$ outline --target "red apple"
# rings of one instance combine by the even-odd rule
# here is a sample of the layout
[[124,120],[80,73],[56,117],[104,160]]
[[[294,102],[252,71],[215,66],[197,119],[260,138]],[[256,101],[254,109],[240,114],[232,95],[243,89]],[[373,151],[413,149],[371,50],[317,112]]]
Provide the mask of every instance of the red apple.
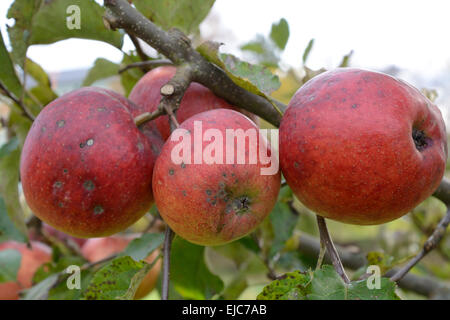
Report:
[[[193,243],[204,245],[218,245],[233,241],[246,235],[256,228],[270,212],[275,204],[280,187],[280,173],[277,167],[273,175],[262,175],[260,169],[270,167],[259,161],[250,165],[250,157],[260,146],[270,148],[265,140],[259,136],[257,126],[250,119],[238,112],[226,109],[216,109],[194,115],[183,123],[166,142],[155,165],[153,180],[153,186],[155,201],[161,216],[178,235]],[[233,150],[234,156],[241,152],[246,158],[243,164],[236,164],[236,160],[227,165],[226,157],[226,129],[254,130],[256,139],[246,138],[245,148],[238,149],[239,144],[235,143]],[[195,153],[195,142],[192,142],[193,158],[197,154],[204,155],[208,153],[218,155],[223,149],[223,157],[215,162],[206,161],[205,156],[200,163],[189,157],[189,161],[178,162],[173,160],[173,152],[178,149],[181,142],[175,136],[181,134],[182,141],[190,141],[198,138],[204,141],[197,144],[204,150],[199,153]],[[206,136],[208,130],[214,130],[217,135],[222,136],[222,144],[213,152],[210,148],[212,142],[208,142]],[[197,131],[199,123],[201,123],[204,136]],[[215,143],[221,137],[215,137]]]
[[326,72],[312,79],[299,89],[290,102],[280,126],[280,165],[287,182],[301,202],[321,216],[351,224],[372,225],[391,221],[404,215],[433,193],[443,177],[447,156],[446,132],[444,123],[439,109],[416,89],[406,83],[386,74],[357,69],[349,68]]
[[151,142],[135,125],[127,104],[107,90],[98,88],[82,88],[59,97],[44,108],[34,122],[27,136],[22,153],[20,169],[24,194],[28,204],[36,216],[56,229],[77,237],[95,237],[111,235],[123,230],[135,222],[147,212],[153,201],[151,182],[153,166],[160,147],[152,148]]
[[[140,107],[134,114],[135,117],[144,112],[152,112],[156,110],[161,99],[160,88],[164,85],[175,75],[176,68],[171,66],[165,66],[156,68],[150,71],[139,80],[129,95],[129,99],[134,102]],[[180,124],[192,116],[201,112],[219,108],[223,108],[237,110],[245,114],[257,123],[258,117],[244,110],[236,108],[224,100],[216,96],[207,88],[198,83],[192,82],[182,99],[180,106],[176,113],[176,118]],[[170,126],[168,116],[162,116],[154,120],[156,125],[165,141],[170,135]]]
[[[81,252],[86,259],[91,262],[96,262],[123,251],[136,236],[134,235],[130,235],[128,236],[114,236],[102,238],[97,238],[89,239],[82,248]],[[161,259],[159,259],[143,279],[135,293],[134,299],[140,299],[144,297],[154,289],[161,269]],[[159,250],[155,250],[144,260],[148,263],[152,263],[159,254]]]
[[19,251],[21,254],[21,263],[17,275],[17,282],[10,282],[0,283],[0,300],[15,300],[19,299],[19,292],[24,289],[32,287],[32,279],[34,274],[41,265],[50,261],[51,259],[51,249],[47,246],[39,242],[31,241],[31,248],[28,248],[26,244],[12,241],[8,241],[0,244],[0,251],[11,249]]

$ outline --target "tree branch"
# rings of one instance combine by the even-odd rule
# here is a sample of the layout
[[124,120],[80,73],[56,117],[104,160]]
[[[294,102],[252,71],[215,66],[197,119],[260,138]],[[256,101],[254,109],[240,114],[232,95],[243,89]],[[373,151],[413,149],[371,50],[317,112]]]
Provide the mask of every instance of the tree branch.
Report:
[[447,228],[450,223],[450,209],[448,209],[445,216],[441,220],[436,228],[431,235],[424,244],[422,250],[403,267],[394,274],[391,278],[392,281],[397,281],[403,278],[410,270],[412,268],[424,257],[431,251],[436,248],[444,236]]
[[449,207],[450,205],[450,182],[445,176],[436,190],[432,195],[440,200]]
[[[155,49],[169,59],[176,65],[181,65],[187,63],[192,67],[192,80],[201,84],[209,88],[218,96],[226,100],[234,106],[245,109],[261,117],[276,126],[279,126],[282,117],[269,101],[262,97],[255,94],[251,93],[237,85],[227,76],[225,72],[213,64],[207,61],[191,46],[189,38],[176,29],[166,32],[159,28],[131,6],[126,0],[104,0],[104,3],[107,8],[104,18],[108,26],[113,29],[122,28],[146,42]],[[280,109],[283,110],[287,107],[279,102],[275,102]]]
[[155,68],[159,66],[169,65],[173,65],[171,61],[166,59],[155,59],[153,60],[148,60],[129,64],[119,70],[119,74],[124,72],[132,68],[141,68],[146,67],[144,68],[150,69]]
[[146,67],[147,69],[151,69],[162,66],[166,66],[173,65],[172,61],[165,59],[155,59],[153,60],[141,61],[128,64],[124,67],[120,69],[119,68],[119,73],[122,73],[130,69],[135,68],[141,68]]
[[136,49],[137,54],[138,54],[142,61],[145,61],[149,59],[149,58],[144,52],[142,49],[138,39],[132,34],[128,33],[128,35],[129,37]]

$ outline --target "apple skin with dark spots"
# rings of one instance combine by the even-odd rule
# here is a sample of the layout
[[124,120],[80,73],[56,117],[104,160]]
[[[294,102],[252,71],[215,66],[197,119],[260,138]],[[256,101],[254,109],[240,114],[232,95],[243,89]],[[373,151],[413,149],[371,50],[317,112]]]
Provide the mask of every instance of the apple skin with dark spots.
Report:
[[0,251],[9,250],[15,250],[20,252],[21,256],[21,263],[17,275],[16,281],[11,281],[0,283],[0,300],[15,300],[19,299],[19,291],[32,287],[32,281],[34,274],[38,269],[43,264],[51,261],[51,248],[44,244],[36,241],[30,241],[31,248],[27,247],[27,244],[13,241],[7,241],[0,244]]
[[[233,106],[223,99],[215,95],[211,90],[196,82],[192,82],[186,91],[176,112],[176,118],[180,124],[192,116],[205,111],[221,108],[236,110],[241,112],[251,118],[258,125],[258,117],[246,111]],[[156,110],[161,99],[160,89],[175,75],[176,68],[172,66],[164,66],[153,69],[143,76],[137,83],[129,95],[129,99],[141,108],[137,113],[152,112]],[[156,118],[154,121],[163,139],[167,140],[171,133],[169,119],[167,115]]]
[[[254,230],[271,211],[276,202],[280,187],[280,171],[278,170],[272,175],[261,175],[261,168],[270,166],[264,165],[259,161],[255,164],[250,164],[247,158],[244,164],[225,164],[207,163],[203,160],[201,164],[189,163],[175,164],[171,157],[172,150],[180,141],[172,141],[170,137],[166,142],[156,162],[153,177],[153,186],[155,201],[161,216],[174,232],[183,238],[193,243],[203,245],[221,245],[239,239]],[[185,121],[179,128],[194,132],[194,121],[202,121],[203,133],[210,128],[218,129],[223,135],[223,152],[224,158],[226,153],[225,129],[259,129],[250,119],[238,112],[226,109],[217,109],[197,114]],[[258,139],[252,141],[257,150],[260,143],[267,144],[266,140]],[[203,141],[203,152],[211,142]],[[251,150],[247,138],[245,153]],[[237,143],[233,152],[236,156]]]
[[323,73],[308,82],[296,92],[289,104],[280,126],[280,165],[287,182],[301,202],[321,216],[346,223],[364,225],[382,224],[403,216],[432,194],[439,184],[444,174],[447,156],[447,149],[445,125],[439,109],[416,89],[405,82],[385,74],[353,68],[345,68]]
[[28,134],[22,151],[20,169],[23,189],[26,200],[35,215],[49,225],[72,236],[83,238],[107,236],[123,230],[135,222],[147,212],[153,201],[151,182],[153,168],[162,140],[158,148],[154,149],[150,140],[134,124],[133,117],[125,103],[108,90],[90,87],[85,87],[64,95],[55,100],[44,108],[34,122]]

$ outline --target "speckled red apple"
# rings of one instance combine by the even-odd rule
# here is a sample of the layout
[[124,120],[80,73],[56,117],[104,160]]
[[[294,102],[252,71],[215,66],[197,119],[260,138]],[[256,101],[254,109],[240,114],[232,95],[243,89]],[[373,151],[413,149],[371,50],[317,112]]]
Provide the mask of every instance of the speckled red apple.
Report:
[[21,263],[17,275],[17,282],[10,282],[0,283],[0,300],[15,300],[19,299],[19,292],[32,286],[32,278],[39,267],[45,263],[51,261],[51,249],[42,243],[33,241],[31,243],[31,248],[28,248],[26,244],[12,241],[8,241],[0,244],[0,251],[11,249],[19,251],[21,254]]
[[[135,116],[144,112],[152,112],[156,110],[161,99],[160,88],[164,85],[175,75],[176,68],[171,66],[162,66],[154,69],[150,71],[140,79],[131,92],[129,96],[130,100],[136,103],[141,109],[136,112]],[[180,124],[192,116],[201,112],[221,108],[237,110],[249,116],[254,122],[258,123],[258,117],[246,111],[234,107],[224,100],[216,96],[207,88],[198,83],[192,82],[183,97],[180,106],[176,113],[176,118]],[[156,125],[165,141],[170,135],[170,124],[167,116],[163,116],[155,119]]]
[[[226,164],[208,163],[203,159],[201,164],[194,164],[194,159],[187,163],[176,164],[171,157],[172,149],[181,142],[170,139],[165,144],[159,157],[156,161],[153,178],[153,187],[156,204],[162,217],[166,222],[178,235],[191,242],[203,245],[218,245],[233,241],[246,235],[256,228],[270,212],[275,204],[280,187],[280,174],[279,170],[272,175],[261,175],[261,168],[270,166],[264,165],[259,161],[255,164],[249,164],[248,160],[243,164]],[[201,121],[203,132],[209,129],[216,129],[226,138],[226,129],[257,129],[256,125],[250,119],[238,112],[226,109],[217,109],[197,114],[185,121],[179,128],[187,130],[183,138],[189,139],[194,130],[194,121]],[[259,145],[267,142],[259,138],[252,141],[252,146],[258,150]],[[247,155],[251,149],[247,140],[244,151]],[[202,144],[205,151],[210,142],[205,139]],[[224,137],[223,152],[224,158],[226,153],[226,145]],[[237,155],[237,143],[234,147],[234,154]]]
[[125,229],[146,213],[153,201],[151,183],[152,171],[159,148],[152,148],[152,143],[135,125],[127,103],[108,90],[96,88],[83,88],[62,96],[46,106],[36,119],[27,136],[22,153],[20,170],[25,199],[35,215],[45,222],[57,229],[77,237],[95,237],[111,235]]
[[385,74],[358,69],[348,68],[327,72],[315,77],[298,90],[290,102],[280,126],[280,161],[282,172],[293,191],[306,206],[324,217],[352,224],[368,225],[385,223],[400,217],[408,212],[433,193],[443,177],[447,156],[446,132],[444,122],[438,108],[417,90],[408,84]]

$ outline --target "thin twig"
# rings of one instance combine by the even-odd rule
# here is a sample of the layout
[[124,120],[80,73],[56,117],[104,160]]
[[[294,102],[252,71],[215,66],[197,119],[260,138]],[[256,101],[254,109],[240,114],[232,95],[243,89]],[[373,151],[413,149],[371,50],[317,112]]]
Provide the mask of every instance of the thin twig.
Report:
[[145,71],[161,66],[169,65],[173,65],[173,64],[170,60],[164,59],[157,59],[153,60],[149,60],[132,63],[127,65],[120,69],[119,68],[119,73],[122,73],[130,69],[135,68],[145,68]]
[[142,49],[141,45],[140,44],[138,39],[132,34],[131,33],[127,33],[130,38],[136,49],[137,54],[138,54],[141,59],[141,60],[145,61],[149,59],[149,56],[146,55]]
[[349,279],[345,272],[344,268],[341,261],[336,249],[327,229],[326,222],[324,218],[316,214],[318,226],[320,234],[320,240],[325,246],[330,256],[333,265],[336,271],[341,277],[345,283],[350,283]]
[[168,227],[167,226],[165,233],[164,245],[163,252],[163,268],[162,291],[162,300],[168,300],[169,294],[170,269],[170,258],[171,246],[174,235],[173,231]]
[[155,119],[160,116],[165,114],[163,110],[157,109],[156,110],[150,113],[151,112],[146,112],[139,115],[134,118],[134,121],[137,127],[147,122]]
[[[192,70],[189,65],[183,65],[178,67],[174,76],[163,86],[161,88],[160,92],[162,96],[158,109],[165,112],[169,117],[171,131],[173,131],[180,126],[176,118],[175,113],[178,108],[185,93],[191,82],[192,76]],[[164,246],[163,265],[162,297],[162,300],[167,300],[169,295],[170,267],[170,255],[171,245],[174,234],[168,225],[165,234]]]
[[148,233],[155,225],[158,221],[162,221],[158,210],[156,210],[156,214],[151,216],[152,218],[152,219],[148,225],[144,230],[143,233]]
[[30,119],[32,121],[36,120],[35,119],[34,115],[32,114],[22,101],[15,96],[12,92],[8,90],[4,84],[0,80],[0,88],[4,93],[4,94],[8,97],[15,103],[19,106],[22,111],[23,115]]
[[422,250],[413,258],[402,268],[394,274],[391,278],[391,280],[396,282],[404,277],[406,273],[407,273],[424,257],[431,251],[436,248],[444,236],[447,228],[450,223],[450,209],[448,209],[446,214],[441,220],[436,228],[433,232],[431,236],[427,239],[423,246]]

